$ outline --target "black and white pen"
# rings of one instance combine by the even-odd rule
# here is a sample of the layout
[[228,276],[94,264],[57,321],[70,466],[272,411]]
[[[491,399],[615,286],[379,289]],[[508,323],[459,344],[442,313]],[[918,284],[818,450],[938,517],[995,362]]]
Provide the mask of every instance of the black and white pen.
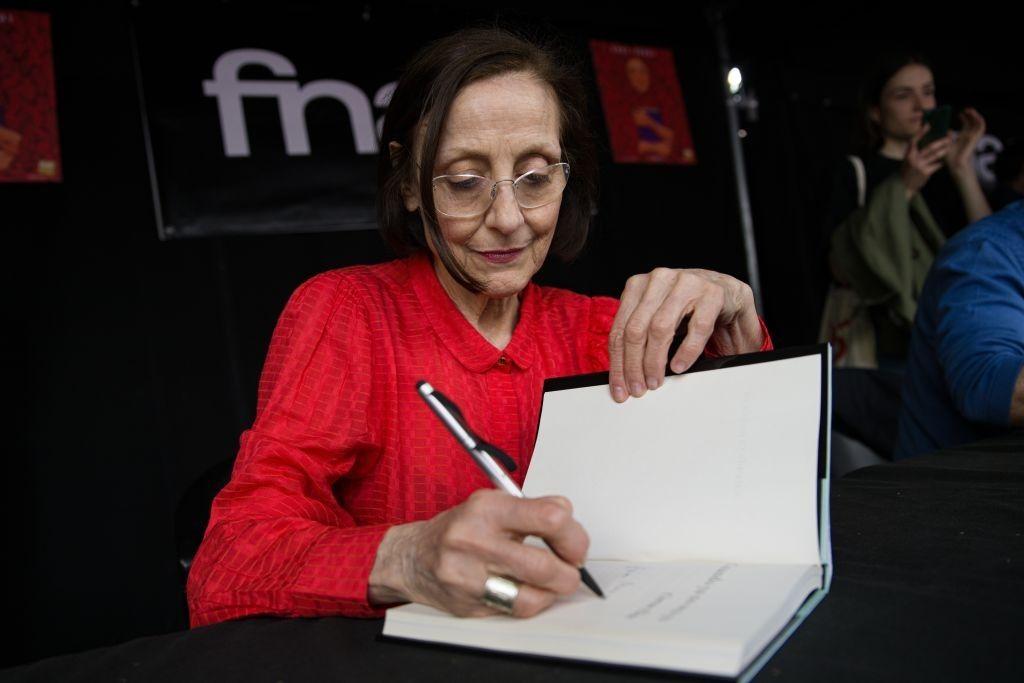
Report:
[[[505,468],[513,471],[516,467],[514,461],[505,453],[495,446],[483,440],[470,430],[457,406],[449,399],[425,381],[419,381],[416,386],[420,395],[430,408],[468,453],[496,487],[515,497],[525,498],[524,494],[507,473]],[[599,597],[604,597],[603,592],[584,566],[579,567],[581,581]],[[551,546],[545,542],[551,550],[555,552]]]

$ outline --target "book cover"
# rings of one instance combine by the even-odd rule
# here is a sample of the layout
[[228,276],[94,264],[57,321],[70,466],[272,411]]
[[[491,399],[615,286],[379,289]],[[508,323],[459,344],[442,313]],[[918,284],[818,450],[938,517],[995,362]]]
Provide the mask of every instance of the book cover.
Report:
[[697,161],[684,102],[675,67],[674,53],[670,49],[591,40],[590,45],[614,160],[619,163],[695,165]]

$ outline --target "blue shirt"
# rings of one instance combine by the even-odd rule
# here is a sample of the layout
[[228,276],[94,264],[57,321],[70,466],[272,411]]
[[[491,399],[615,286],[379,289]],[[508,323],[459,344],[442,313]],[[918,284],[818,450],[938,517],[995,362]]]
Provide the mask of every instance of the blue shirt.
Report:
[[895,458],[904,458],[979,439],[1007,428],[1016,380],[1024,364],[1024,201],[1018,201],[964,230],[948,241],[937,257],[921,291],[909,353]]

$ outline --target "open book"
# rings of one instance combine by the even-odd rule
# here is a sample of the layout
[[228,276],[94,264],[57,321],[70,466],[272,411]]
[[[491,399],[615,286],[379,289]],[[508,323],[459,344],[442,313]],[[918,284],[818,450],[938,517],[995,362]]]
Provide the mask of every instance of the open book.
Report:
[[418,604],[388,610],[383,635],[495,650],[747,678],[759,669],[827,592],[831,576],[828,495],[831,354],[824,346],[753,354],[702,362],[688,373],[667,378],[662,388],[620,405],[610,399],[606,374],[552,380],[546,386],[537,443],[524,488],[526,496],[567,495],[592,541],[586,566],[608,597],[602,601],[584,588],[535,617],[523,620],[500,616],[464,620]]

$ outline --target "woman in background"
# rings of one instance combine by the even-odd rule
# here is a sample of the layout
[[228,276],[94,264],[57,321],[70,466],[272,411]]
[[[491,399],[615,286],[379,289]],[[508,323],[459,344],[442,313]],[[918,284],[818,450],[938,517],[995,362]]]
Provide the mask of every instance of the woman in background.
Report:
[[[861,122],[865,139],[859,156],[850,157],[836,177],[827,224],[832,231],[829,261],[835,282],[853,289],[874,330],[873,354],[879,367],[899,370],[904,362],[920,288],[936,254],[946,238],[964,226],[992,213],[983,193],[973,163],[974,150],[985,130],[985,121],[974,108],[965,108],[959,117],[962,128],[958,136],[950,133],[919,147],[931,127],[924,123],[925,113],[937,107],[934,76],[925,58],[915,54],[883,56],[866,83],[861,98]],[[843,340],[854,345],[858,340]]]

